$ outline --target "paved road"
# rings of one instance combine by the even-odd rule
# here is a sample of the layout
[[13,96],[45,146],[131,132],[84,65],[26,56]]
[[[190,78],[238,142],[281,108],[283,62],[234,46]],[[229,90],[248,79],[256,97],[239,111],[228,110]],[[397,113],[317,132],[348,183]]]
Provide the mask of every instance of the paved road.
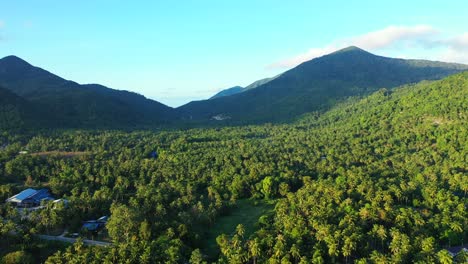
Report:
[[[68,243],[75,243],[76,239],[77,238],[69,238],[61,236],[56,236],[42,235],[38,235],[39,238],[46,240],[51,240],[60,241]],[[113,244],[112,243],[100,241],[98,241],[83,239],[83,243],[87,245],[105,246],[109,246]]]

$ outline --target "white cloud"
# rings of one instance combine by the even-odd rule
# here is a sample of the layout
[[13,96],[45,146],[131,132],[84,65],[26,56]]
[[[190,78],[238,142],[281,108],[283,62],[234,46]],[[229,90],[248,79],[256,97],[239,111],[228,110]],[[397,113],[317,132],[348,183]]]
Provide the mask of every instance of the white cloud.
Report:
[[454,37],[443,39],[436,41],[436,45],[439,46],[444,46],[449,49],[454,50],[459,50],[468,51],[468,31],[464,33]]
[[289,68],[294,67],[300,64],[301,63],[320,56],[330,53],[344,47],[345,46],[337,46],[334,44],[332,44],[322,48],[313,48],[308,51],[305,53],[298,55],[294,57],[279,61],[271,64],[266,67],[272,69],[283,68]]
[[301,63],[346,47],[354,45],[369,51],[373,52],[386,49],[398,49],[398,53],[403,57],[412,57],[411,54],[404,54],[405,50],[413,50],[416,48],[427,50],[432,50],[437,49],[441,51],[434,58],[447,61],[462,62],[468,63],[468,32],[462,34],[454,37],[448,37],[443,34],[433,27],[428,25],[416,25],[414,26],[389,26],[380,30],[374,31],[361,35],[346,38],[335,41],[328,45],[323,47],[312,48],[306,52],[293,57],[270,64],[266,68],[289,68],[297,66]]
[[461,52],[457,50],[451,49],[447,49],[447,50],[443,52],[439,55],[437,56],[437,60],[441,61],[450,62],[455,62],[468,64],[468,54],[465,50],[465,52]]
[[402,41],[418,41],[423,40],[428,36],[437,34],[437,30],[430,26],[426,25],[418,25],[414,26],[390,26],[385,28],[381,30],[370,32],[366,34],[348,39],[343,42],[345,43],[349,43],[356,46],[371,50],[385,48],[392,45]]

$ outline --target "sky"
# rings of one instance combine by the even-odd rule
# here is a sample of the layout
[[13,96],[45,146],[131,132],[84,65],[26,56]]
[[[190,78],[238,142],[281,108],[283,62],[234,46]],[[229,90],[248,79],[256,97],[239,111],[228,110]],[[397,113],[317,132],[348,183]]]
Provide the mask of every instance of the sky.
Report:
[[173,0],[169,1],[151,0],[120,1],[112,0],[86,0],[74,1],[52,0],[0,0],[0,57],[15,55],[34,65],[45,69],[64,78],[81,83],[97,83],[116,89],[133,91],[173,107],[179,106],[194,100],[206,99],[223,89],[238,85],[245,86],[259,79],[274,76],[303,62],[351,45],[355,45],[376,54],[390,57],[413,58],[468,63],[468,0],[441,1],[429,0],[356,1],[242,0],[231,1],[209,0]]

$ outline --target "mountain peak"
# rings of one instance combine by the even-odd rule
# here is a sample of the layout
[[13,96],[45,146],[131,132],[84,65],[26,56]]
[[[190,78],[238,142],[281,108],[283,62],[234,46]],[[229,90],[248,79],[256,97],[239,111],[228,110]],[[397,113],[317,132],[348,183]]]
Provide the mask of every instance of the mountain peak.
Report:
[[348,47],[338,50],[332,53],[333,54],[343,53],[348,52],[357,52],[370,53],[356,46],[348,46]]
[[0,58],[0,63],[4,63],[9,65],[18,67],[19,66],[32,66],[28,62],[18,57],[13,55],[10,55],[5,57],[1,59]]

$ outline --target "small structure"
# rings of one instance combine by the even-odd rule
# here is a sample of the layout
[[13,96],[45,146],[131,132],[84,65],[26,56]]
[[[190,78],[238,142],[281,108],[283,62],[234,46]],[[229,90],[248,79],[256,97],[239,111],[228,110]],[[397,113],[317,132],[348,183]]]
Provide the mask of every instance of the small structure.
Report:
[[158,159],[158,153],[156,151],[152,151],[150,154],[150,158],[156,159],[157,157]]
[[468,250],[466,246],[455,246],[457,247],[453,247],[447,248],[447,250],[452,257],[456,257],[458,255],[462,253],[464,254],[468,254]]
[[96,220],[89,220],[84,222],[82,228],[82,230],[90,232],[98,232],[105,227],[109,217],[107,216],[103,216]]
[[217,121],[221,121],[229,119],[231,119],[231,117],[223,114],[217,114],[219,115],[212,116],[212,119]]
[[6,200],[7,203],[11,203],[18,207],[25,207],[25,208],[38,206],[40,205],[42,201],[54,200],[48,189],[43,189],[37,190],[29,188],[11,197]]
[[96,220],[99,222],[107,223],[107,222],[109,218],[108,216],[103,216],[98,219]]
[[53,200],[52,202],[54,205],[54,207],[52,208],[56,209],[59,204],[63,204],[63,205],[65,208],[69,206],[68,205],[69,201],[67,199],[61,198],[59,199]]

